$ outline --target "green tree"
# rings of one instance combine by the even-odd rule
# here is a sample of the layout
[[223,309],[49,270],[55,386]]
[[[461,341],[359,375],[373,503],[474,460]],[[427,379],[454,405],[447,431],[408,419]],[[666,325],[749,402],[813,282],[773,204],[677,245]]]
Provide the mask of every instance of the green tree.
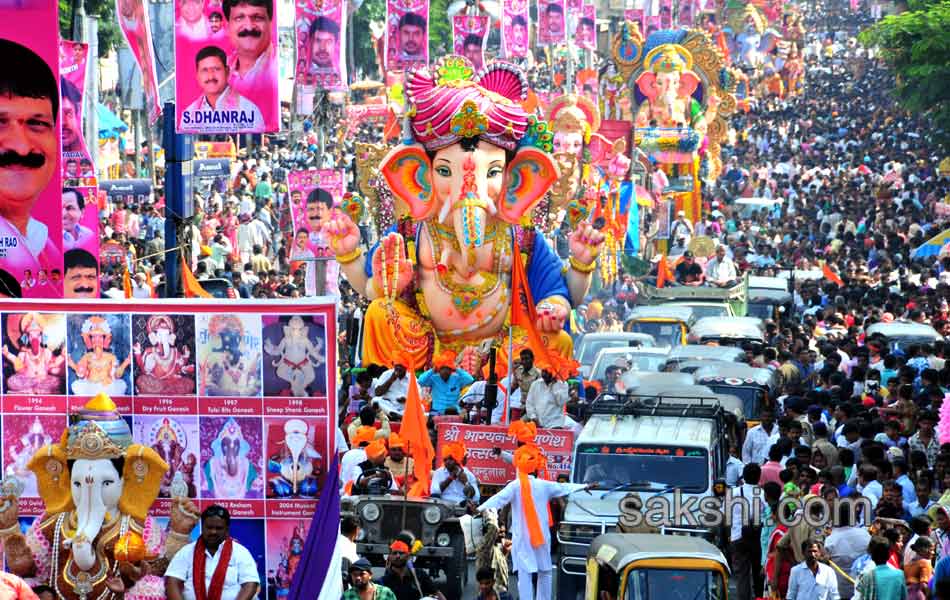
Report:
[[385,18],[385,0],[364,0],[362,4],[350,17],[349,25],[352,33],[347,34],[354,45],[353,51],[354,55],[355,67],[361,68],[368,78],[375,79],[377,71],[377,61],[373,38],[370,32],[370,22],[383,22]]
[[[87,15],[99,17],[98,30],[98,42],[99,56],[104,57],[115,47],[122,43],[122,33],[117,24],[114,0],[85,0],[84,9]],[[72,23],[74,8],[81,0],[58,0],[59,8],[59,18],[60,32],[63,39],[73,39],[72,30]]]
[[894,69],[896,76],[894,97],[903,108],[911,112],[926,115],[933,123],[932,142],[940,146],[946,151],[950,150],[950,52],[950,0],[910,0],[907,12],[888,16],[860,34],[859,40],[866,46],[879,48],[883,59]]
[[438,58],[451,53],[452,51],[452,29],[450,21],[447,14],[447,10],[451,0],[430,0],[429,15],[429,38],[430,62],[434,62]]

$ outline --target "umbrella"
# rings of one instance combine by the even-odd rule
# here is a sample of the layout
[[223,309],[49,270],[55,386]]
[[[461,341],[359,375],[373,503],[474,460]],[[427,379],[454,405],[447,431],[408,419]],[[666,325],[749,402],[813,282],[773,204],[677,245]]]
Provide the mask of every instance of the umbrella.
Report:
[[99,103],[97,106],[98,131],[100,139],[116,138],[122,133],[128,130],[128,126],[117,116],[103,104]]
[[947,229],[924,243],[912,251],[911,257],[915,259],[920,258],[934,257],[939,255],[944,246],[950,241],[950,229]]

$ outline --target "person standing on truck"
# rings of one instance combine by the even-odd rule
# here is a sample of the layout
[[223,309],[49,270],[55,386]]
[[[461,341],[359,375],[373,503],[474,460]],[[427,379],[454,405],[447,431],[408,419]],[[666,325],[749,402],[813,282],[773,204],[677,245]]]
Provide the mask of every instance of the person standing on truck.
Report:
[[443,466],[433,472],[430,494],[435,497],[441,497],[443,501],[458,505],[470,500],[476,504],[480,499],[479,484],[474,474],[462,465],[467,451],[464,445],[459,442],[451,442],[443,445],[442,450]]
[[[546,458],[537,446],[525,445],[516,450],[514,458],[517,478],[505,486],[500,492],[477,508],[480,513],[490,509],[498,510],[511,504],[513,570],[518,574],[518,600],[551,600],[553,576],[552,572],[550,531],[548,519],[548,504],[552,499],[565,496],[573,492],[594,488],[595,484],[556,483],[538,478],[538,473],[546,464]],[[532,579],[537,574],[537,590]]]

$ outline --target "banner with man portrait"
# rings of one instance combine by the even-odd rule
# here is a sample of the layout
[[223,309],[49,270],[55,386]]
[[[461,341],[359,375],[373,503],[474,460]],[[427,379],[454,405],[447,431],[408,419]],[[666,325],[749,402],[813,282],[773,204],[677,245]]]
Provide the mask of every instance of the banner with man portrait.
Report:
[[429,63],[428,32],[429,0],[387,0],[385,44],[385,70],[400,71],[416,65]]
[[694,23],[696,11],[698,4],[695,0],[687,0],[678,4],[678,9],[679,11],[677,17],[678,24],[685,27],[692,27]]
[[662,29],[668,29],[672,28],[673,22],[672,16],[673,4],[673,0],[661,0],[659,16],[660,16],[660,25]]
[[645,31],[645,18],[644,9],[640,8],[636,9],[624,9],[624,21],[631,21],[635,23],[639,26],[641,33]]
[[576,25],[574,32],[574,41],[576,46],[583,49],[596,50],[597,41],[596,36],[596,7],[592,4],[587,4],[582,6]]
[[63,249],[64,253],[77,249],[88,252],[94,257],[99,256],[99,243],[100,239],[99,222],[98,187],[81,185],[73,186],[66,185],[62,191]]
[[117,16],[120,28],[127,43],[132,52],[141,71],[146,104],[150,123],[155,123],[160,115],[162,108],[158,90],[158,80],[150,28],[149,12],[145,8],[144,0],[117,0]]
[[323,227],[338,211],[347,187],[343,170],[327,169],[312,169],[300,171],[291,171],[288,175],[288,185],[294,237],[290,257],[293,271],[304,268],[306,296],[325,295],[339,297],[339,266],[330,247],[330,240]]
[[538,13],[537,46],[546,46],[562,44],[566,42],[565,0],[538,0]]
[[455,54],[464,56],[469,59],[477,72],[484,67],[484,50],[488,33],[489,19],[488,15],[475,15],[455,14],[453,18],[453,49]]
[[83,134],[83,113],[88,44],[61,39],[59,47],[60,85],[61,94],[60,101],[62,157],[63,179],[72,181],[77,179],[95,177],[95,170]]
[[177,131],[181,133],[204,134],[277,132],[280,128],[279,84],[277,52],[277,3],[273,0],[266,0],[262,5],[226,0],[215,2],[203,0],[175,0],[176,95]]
[[503,56],[509,60],[527,58],[529,45],[529,32],[530,16],[528,0],[504,0],[503,7],[502,38],[502,48]]
[[296,40],[297,48],[296,83],[299,95],[303,89],[311,94],[318,89],[330,91],[344,91],[347,85],[346,62],[344,55],[346,35],[346,0],[297,0],[296,5]]
[[29,144],[7,144],[0,151],[0,297],[53,298],[62,296],[62,287],[48,284],[54,278],[61,279],[63,267],[63,227],[60,194],[61,181],[59,55],[57,3],[47,0],[25,0],[15,4],[9,3],[0,4],[0,52],[5,62],[0,74],[0,85],[6,92],[0,95],[0,111],[11,121],[15,120],[28,125]]

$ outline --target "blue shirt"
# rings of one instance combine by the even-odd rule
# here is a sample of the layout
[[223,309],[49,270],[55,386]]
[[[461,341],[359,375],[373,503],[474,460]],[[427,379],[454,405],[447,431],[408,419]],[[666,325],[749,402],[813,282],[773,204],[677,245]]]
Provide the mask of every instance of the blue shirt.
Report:
[[874,567],[874,578],[876,597],[882,599],[895,600],[907,598],[907,592],[904,575],[903,571],[885,564]]
[[903,502],[907,503],[911,503],[915,501],[917,496],[915,491],[913,482],[910,479],[907,474],[903,474],[895,480],[900,485],[902,489]]
[[436,370],[428,369],[418,379],[419,384],[431,388],[431,395],[432,401],[431,412],[435,414],[442,414],[449,408],[458,408],[461,389],[474,383],[474,378],[462,369],[456,369],[449,377],[447,381],[442,378]]
[[930,581],[930,589],[933,591],[937,582],[940,580],[945,580],[950,579],[950,557],[944,557],[937,562],[934,571],[934,575]]

